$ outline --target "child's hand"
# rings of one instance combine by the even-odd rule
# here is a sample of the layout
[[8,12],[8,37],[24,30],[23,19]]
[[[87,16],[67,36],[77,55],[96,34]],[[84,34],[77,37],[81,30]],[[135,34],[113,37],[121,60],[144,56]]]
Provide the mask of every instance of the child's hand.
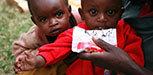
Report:
[[17,75],[20,71],[24,71],[33,70],[35,68],[39,68],[43,66],[46,62],[44,58],[41,56],[36,56],[31,54],[31,51],[26,51],[25,50],[24,55],[20,56],[18,56],[18,59],[17,57],[14,65],[14,70]]
[[16,58],[14,65],[14,70],[17,75],[21,70],[19,68],[21,65],[21,61],[24,57],[26,55],[21,55],[17,57]]
[[21,66],[21,61],[27,56],[24,54],[17,56],[15,60],[14,66],[14,70],[16,74],[20,73],[18,72],[21,71],[19,67]]
[[35,57],[37,56],[32,55],[30,50],[28,53],[27,51],[23,53],[26,55],[26,56],[21,59],[20,58],[21,62],[16,66],[19,67],[20,70],[23,71],[34,70],[32,69],[36,68],[36,63],[37,65],[36,58]]

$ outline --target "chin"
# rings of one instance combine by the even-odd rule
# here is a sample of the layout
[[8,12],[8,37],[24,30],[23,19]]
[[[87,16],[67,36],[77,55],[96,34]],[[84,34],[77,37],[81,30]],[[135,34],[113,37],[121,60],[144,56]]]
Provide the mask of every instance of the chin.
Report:
[[60,35],[58,34],[51,34],[48,36],[50,36],[54,37]]

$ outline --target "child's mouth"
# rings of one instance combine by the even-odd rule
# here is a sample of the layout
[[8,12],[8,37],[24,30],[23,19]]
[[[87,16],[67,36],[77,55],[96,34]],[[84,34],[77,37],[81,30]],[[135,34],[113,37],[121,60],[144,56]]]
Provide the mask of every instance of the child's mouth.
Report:
[[108,29],[108,27],[102,26],[98,27],[96,27],[95,30],[103,30]]
[[60,31],[60,29],[56,29],[54,30],[53,30],[49,33],[54,34],[58,34]]

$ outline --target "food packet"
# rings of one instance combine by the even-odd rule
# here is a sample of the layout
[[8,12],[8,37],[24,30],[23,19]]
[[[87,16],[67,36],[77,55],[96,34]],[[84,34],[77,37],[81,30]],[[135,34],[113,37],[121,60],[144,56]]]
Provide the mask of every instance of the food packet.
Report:
[[73,34],[72,47],[72,51],[78,53],[85,52],[83,51],[88,52],[100,52],[104,51],[93,42],[92,37],[95,36],[99,38],[112,45],[117,46],[117,40],[116,33],[116,29],[114,28],[102,30],[86,30],[79,27],[74,27]]

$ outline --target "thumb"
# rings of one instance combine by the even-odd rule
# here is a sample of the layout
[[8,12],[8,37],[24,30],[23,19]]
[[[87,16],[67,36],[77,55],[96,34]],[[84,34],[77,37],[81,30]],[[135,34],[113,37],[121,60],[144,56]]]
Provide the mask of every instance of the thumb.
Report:
[[107,52],[103,51],[104,52],[96,53],[98,52],[90,53],[80,53],[79,55],[80,59],[85,60],[89,60],[93,62],[97,62],[97,60],[105,60],[107,57]]
[[92,39],[96,45],[108,52],[112,50],[113,50],[114,46],[110,44],[99,38],[95,36],[93,36]]
[[26,51],[23,53],[28,57],[26,58],[31,58],[32,57],[31,53],[30,53]]

